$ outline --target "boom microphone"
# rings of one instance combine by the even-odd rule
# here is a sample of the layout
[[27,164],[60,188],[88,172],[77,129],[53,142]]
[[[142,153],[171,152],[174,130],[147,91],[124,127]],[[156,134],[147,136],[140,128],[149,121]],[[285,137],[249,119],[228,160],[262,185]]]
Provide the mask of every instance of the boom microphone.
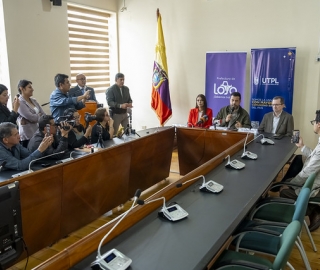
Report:
[[187,183],[198,179],[201,177],[203,178],[203,182],[201,186],[199,187],[200,191],[208,192],[213,193],[218,193],[222,191],[223,190],[223,186],[211,180],[210,179],[207,183],[204,176],[202,175],[199,176],[194,178],[193,178],[183,183],[180,183],[176,184],[176,187],[179,188],[183,186],[183,185]]
[[100,242],[98,247],[96,260],[91,264],[91,268],[96,268],[94,267],[98,266],[102,269],[108,270],[111,269],[125,269],[129,267],[132,262],[132,260],[117,250],[116,249],[112,249],[102,255],[101,254],[100,250],[103,242],[126,216],[132,210],[141,194],[141,190],[137,189],[135,193],[134,199],[132,205],[122,216],[118,221],[102,239]]
[[149,201],[146,202],[142,200],[138,200],[137,204],[138,203],[140,205],[148,204],[156,201],[163,200],[163,205],[161,209],[158,213],[159,216],[164,218],[170,221],[177,221],[186,218],[188,215],[188,213],[180,206],[176,203],[172,204],[174,205],[166,206],[166,204],[165,197],[162,197]]
[[250,132],[248,132],[244,143],[244,148],[243,152],[241,156],[242,159],[249,159],[256,160],[258,156],[255,154],[251,152],[247,151],[246,150],[246,144],[248,137],[248,136]]
[[66,151],[60,151],[62,152],[55,153],[41,157],[37,159],[32,160],[29,164],[29,170],[24,171],[16,174],[12,175],[13,178],[16,177],[28,174],[33,172],[33,170],[31,170],[31,165],[36,161],[52,156],[64,153]]
[[200,117],[200,119],[197,123],[196,125],[199,125],[204,123],[208,120],[208,116],[206,115],[202,115],[204,116]]

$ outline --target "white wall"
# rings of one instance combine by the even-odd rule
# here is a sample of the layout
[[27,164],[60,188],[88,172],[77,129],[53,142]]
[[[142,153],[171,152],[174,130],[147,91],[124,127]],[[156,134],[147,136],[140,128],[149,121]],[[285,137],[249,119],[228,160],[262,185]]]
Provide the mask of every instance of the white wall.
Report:
[[[301,134],[312,147],[318,138],[313,133],[309,120],[314,119],[315,110],[320,109],[319,102],[319,71],[320,63],[314,62],[318,52],[320,29],[320,1],[314,0],[306,2],[302,0],[271,0],[267,1],[251,0],[214,0],[209,1],[201,0],[128,0],[127,5],[127,11],[119,14],[120,69],[126,76],[126,84],[130,87],[135,107],[134,114],[134,122],[137,129],[145,125],[149,127],[159,124],[157,118],[150,106],[151,96],[151,82],[156,30],[156,8],[160,9],[166,45],[173,116],[166,124],[181,123],[186,123],[189,109],[195,105],[196,94],[204,93],[205,79],[205,52],[210,51],[244,51],[248,52],[246,89],[247,93],[245,108],[249,110],[249,103],[250,89],[249,85],[250,55],[251,48],[258,48],[297,47],[293,112],[296,128],[301,129]],[[218,109],[212,108],[215,115]]]
[[[133,115],[135,128],[139,130],[143,126],[151,127],[158,125],[158,120],[150,105],[151,99],[151,85],[156,29],[156,9],[159,8],[161,13],[166,44],[173,115],[167,124],[186,122],[190,108],[194,106],[196,94],[204,93],[205,77],[205,51],[248,51],[246,93],[245,108],[248,109],[250,92],[249,85],[250,48],[281,47],[295,46],[297,50],[293,112],[296,128],[301,129],[301,134],[312,147],[318,138],[313,134],[309,120],[314,119],[314,112],[319,106],[320,63],[314,62],[318,52],[320,29],[320,0],[304,0],[210,0],[126,0],[127,11],[118,13],[120,71],[126,75],[126,84],[130,87],[135,109]],[[67,2],[63,1],[63,7],[53,7],[49,0],[2,0],[4,11],[9,62],[10,82],[14,92],[19,79],[26,78],[31,80],[36,91],[34,95],[41,103],[48,101],[49,95],[54,88],[53,77],[58,72],[70,74],[67,22]],[[76,0],[72,2],[117,12],[122,6],[123,0]],[[213,108],[215,115],[218,109]]]
[[[67,2],[63,1],[61,6],[52,6],[50,0],[2,0],[3,4],[8,54],[10,81],[10,86],[12,94],[17,94],[17,84],[20,79],[27,79],[33,82],[33,86],[35,90],[34,97],[42,104],[48,102],[50,94],[55,88],[54,81],[54,76],[58,73],[70,74],[69,47],[67,17]],[[71,3],[81,4],[86,6],[98,8],[115,12],[117,8],[117,4],[116,0],[75,0]],[[44,107],[46,112],[50,112],[49,105]]]

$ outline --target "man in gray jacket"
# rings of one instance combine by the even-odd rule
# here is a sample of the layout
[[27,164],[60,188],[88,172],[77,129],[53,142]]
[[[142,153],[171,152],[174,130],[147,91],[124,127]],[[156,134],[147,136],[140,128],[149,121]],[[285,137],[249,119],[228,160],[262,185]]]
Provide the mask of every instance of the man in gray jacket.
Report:
[[[294,184],[303,185],[309,176],[314,173],[317,173],[310,197],[320,197],[319,189],[314,189],[320,187],[320,175],[318,172],[320,169],[320,137],[317,146],[313,150],[306,146],[303,141],[302,137],[299,137],[299,142],[295,144],[300,148],[302,153],[306,158],[306,159],[300,172],[294,177],[290,179],[284,180]],[[312,204],[308,204],[307,215],[309,216],[310,222],[309,228],[311,232],[315,230],[320,226],[320,206]],[[284,186],[280,191],[280,196],[287,198],[296,199],[301,189],[300,187],[292,187]],[[313,127],[313,130],[319,137],[320,135],[320,110],[317,110],[315,120],[312,120],[311,123]],[[288,170],[288,172],[291,168],[291,166],[299,166],[299,162],[292,162],[292,164]]]
[[115,77],[115,84],[108,88],[106,92],[106,98],[109,108],[109,115],[114,121],[113,128],[114,126],[114,134],[118,133],[118,129],[120,124],[125,128],[127,127],[128,121],[127,108],[132,108],[132,100],[130,94],[129,88],[126,86],[124,86],[124,74],[118,72]]
[[292,136],[292,132],[294,128],[294,120],[292,115],[284,111],[283,110],[285,106],[284,100],[282,96],[277,96],[273,98],[272,102],[272,106],[273,112],[270,112],[265,114],[261,123],[259,127],[259,131],[276,134],[288,136]]

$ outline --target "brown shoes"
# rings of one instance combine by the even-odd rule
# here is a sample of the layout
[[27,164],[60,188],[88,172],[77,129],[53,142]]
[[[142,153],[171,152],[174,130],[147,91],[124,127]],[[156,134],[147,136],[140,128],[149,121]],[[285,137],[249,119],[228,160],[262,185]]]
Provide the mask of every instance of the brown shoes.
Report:
[[310,232],[314,231],[319,228],[320,224],[320,208],[318,205],[312,212],[310,216],[309,215],[310,223],[309,228]]

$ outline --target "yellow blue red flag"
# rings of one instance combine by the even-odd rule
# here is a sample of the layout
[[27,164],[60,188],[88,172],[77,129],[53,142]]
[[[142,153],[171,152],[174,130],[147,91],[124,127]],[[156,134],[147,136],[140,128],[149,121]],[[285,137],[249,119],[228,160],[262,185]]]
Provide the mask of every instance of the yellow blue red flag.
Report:
[[155,48],[155,52],[156,54],[153,69],[152,95],[151,107],[155,110],[160,122],[160,125],[164,125],[172,115],[172,112],[170,96],[168,76],[168,72],[166,54],[166,49],[165,44],[162,27],[161,16],[157,8],[157,40]]

